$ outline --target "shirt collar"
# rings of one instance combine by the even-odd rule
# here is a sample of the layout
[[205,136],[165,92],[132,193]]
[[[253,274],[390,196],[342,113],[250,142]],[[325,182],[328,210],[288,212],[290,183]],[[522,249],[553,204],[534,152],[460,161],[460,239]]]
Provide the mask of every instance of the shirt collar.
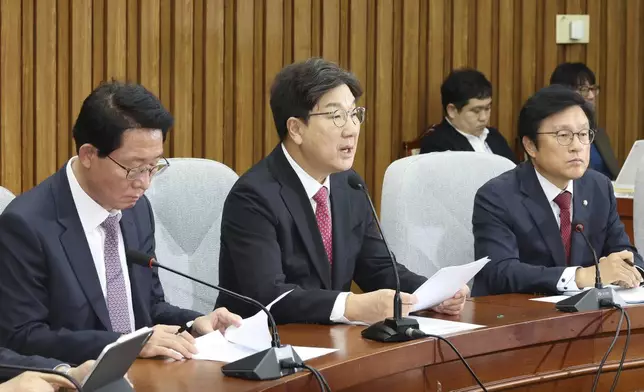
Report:
[[72,169],[72,162],[78,158],[75,156],[68,161],[66,168],[66,172],[72,195],[84,232],[87,233],[91,232],[101,225],[109,215],[119,215],[120,220],[121,211],[119,210],[108,211],[100,205],[85,192],[80,185]]
[[459,133],[465,137],[469,140],[479,140],[483,142],[485,142],[487,137],[489,133],[489,129],[487,127],[483,129],[483,130],[479,136],[477,136],[463,132],[454,126],[446,116],[445,119],[458,133]]
[[548,201],[552,203],[558,195],[564,191],[567,191],[571,193],[571,197],[573,194],[573,182],[571,179],[563,190],[553,184],[543,176],[534,167],[535,173],[536,171],[537,178],[545,194]]
[[301,182],[309,199],[312,199],[322,186],[325,186],[327,189],[329,195],[330,193],[330,176],[327,176],[323,184],[321,184],[309,174],[292,158],[283,144],[281,144],[282,149],[287,160],[297,175]]

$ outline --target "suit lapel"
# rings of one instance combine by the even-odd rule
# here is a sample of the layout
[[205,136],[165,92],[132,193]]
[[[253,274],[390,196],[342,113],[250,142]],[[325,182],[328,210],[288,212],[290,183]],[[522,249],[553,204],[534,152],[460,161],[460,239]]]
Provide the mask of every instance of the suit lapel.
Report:
[[469,142],[466,137],[461,134],[451,125],[445,120],[443,120],[443,124],[446,132],[446,136],[451,140],[454,146],[454,151],[474,151],[473,147]]
[[[147,306],[141,300],[142,296],[139,292],[139,288],[147,287],[143,284],[138,283],[142,278],[141,274],[146,270],[142,268],[134,268],[127,262],[132,296],[133,311],[135,318],[135,328],[140,328],[148,325],[146,317],[149,313]],[[123,238],[125,250],[132,249],[138,250],[140,242],[136,228],[132,211],[129,209],[122,211],[122,216],[120,222],[121,231]]]
[[555,263],[560,266],[566,266],[565,250],[561,238],[560,231],[549,202],[546,198],[542,188],[537,179],[535,170],[532,164],[526,162],[521,164],[518,169],[518,173],[521,184],[521,190],[524,194],[523,203],[533,219],[535,226],[540,233],[550,252]]
[[347,275],[353,275],[347,273],[347,270],[352,264],[345,260],[345,256],[346,242],[350,234],[347,230],[353,229],[350,223],[351,210],[350,199],[348,192],[358,192],[347,188],[346,176],[341,176],[336,174],[331,176],[331,203],[332,217],[333,249],[332,288],[335,290],[342,290]]
[[[280,194],[294,221],[307,252],[312,263],[321,280],[324,289],[331,289],[331,268],[328,260],[310,201],[307,196],[303,186],[296,173],[290,165],[281,149],[281,145],[278,145],[276,149],[271,153],[270,161],[273,174],[277,178],[281,185],[281,189]],[[335,192],[332,185],[332,192]]]
[[590,261],[590,253],[587,253],[587,246],[581,234],[575,232],[575,224],[579,223],[585,226],[585,233],[588,237],[592,202],[592,192],[587,191],[583,177],[573,182],[573,223],[571,237],[571,266],[581,266],[585,264],[584,261]]
[[87,240],[74,203],[66,173],[66,168],[59,170],[57,181],[52,189],[59,222],[64,228],[59,238],[68,260],[88,301],[92,307],[98,318],[106,329],[111,331],[111,324],[105,300]]

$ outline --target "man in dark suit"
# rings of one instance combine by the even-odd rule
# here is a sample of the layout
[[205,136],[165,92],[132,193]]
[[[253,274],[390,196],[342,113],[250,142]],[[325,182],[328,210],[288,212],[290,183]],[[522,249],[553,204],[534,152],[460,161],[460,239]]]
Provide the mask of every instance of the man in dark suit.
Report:
[[[355,154],[361,124],[365,117],[365,109],[355,105],[363,90],[354,75],[323,59],[310,59],[305,62],[289,65],[277,75],[271,90],[271,108],[281,142],[271,154],[241,176],[227,197],[222,217],[219,280],[221,285],[267,304],[286,291],[294,290],[271,308],[277,323],[375,322],[393,314],[393,290],[395,283],[391,261],[377,230],[365,195],[347,185],[348,176],[357,175],[351,169]],[[411,272],[399,264],[401,291],[414,292],[426,279]],[[469,291],[465,288],[435,309],[450,314],[458,314]],[[225,296],[218,296],[217,306],[225,306],[245,317],[258,310]],[[414,296],[403,293],[404,312],[408,313],[415,300]],[[352,278],[366,294],[349,294]]]
[[596,171],[588,170],[589,152],[594,135],[593,128],[594,120],[592,107],[575,91],[559,85],[552,85],[539,91],[526,102],[519,115],[519,132],[525,151],[531,160],[491,180],[479,189],[476,195],[472,219],[476,258],[489,256],[491,260],[474,279],[473,296],[508,293],[539,293],[552,294],[592,287],[595,279],[593,256],[580,233],[575,232],[579,224],[598,255],[601,278],[605,284],[618,284],[624,287],[638,286],[643,278],[633,263],[642,268],[642,258],[631,244],[617,213],[616,202],[610,180]]
[[177,359],[188,358],[196,351],[193,337],[187,333],[175,335],[179,327],[193,320],[191,332],[197,336],[236,322],[240,319],[223,309],[205,316],[190,310],[180,309],[166,302],[157,271],[139,266],[129,266],[125,259],[126,248],[154,255],[154,221],[149,201],[143,194],[152,179],[169,164],[163,157],[163,141],[174,120],[155,96],[139,85],[113,82],[100,85],[84,102],[73,129],[78,156],[71,158],[63,168],[31,190],[15,198],[0,216],[0,296],[0,344],[26,355],[41,355],[76,364],[97,357],[103,348],[123,334],[145,326],[154,326],[154,333],[139,355],[146,357],[162,355]]
[[421,139],[421,153],[448,151],[470,151],[494,154],[502,156],[516,163],[516,156],[502,134],[494,128],[488,126],[492,101],[492,85],[482,73],[473,69],[460,69],[451,72],[441,86],[441,97],[445,116],[442,122],[433,128],[433,130]]
[[[550,79],[550,84],[559,84],[567,86],[573,89],[582,95],[587,102],[594,108],[596,107],[596,101],[600,91],[600,87],[596,83],[596,79],[595,75],[591,69],[583,63],[563,63],[557,66],[553,72]],[[595,138],[591,145],[589,167],[599,172],[604,174],[612,180],[616,179],[620,170],[620,166],[612,148],[609,136],[604,130],[599,128],[595,130]]]

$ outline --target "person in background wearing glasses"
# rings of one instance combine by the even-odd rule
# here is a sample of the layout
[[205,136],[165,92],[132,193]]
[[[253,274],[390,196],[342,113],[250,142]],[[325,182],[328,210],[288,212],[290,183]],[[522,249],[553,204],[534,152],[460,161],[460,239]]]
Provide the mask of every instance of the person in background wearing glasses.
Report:
[[[219,282],[222,286],[267,304],[286,291],[294,290],[273,306],[271,311],[277,323],[327,323],[374,322],[393,315],[394,275],[388,253],[378,232],[367,200],[362,192],[352,189],[347,182],[349,177],[357,174],[351,169],[358,144],[360,126],[365,119],[365,108],[356,106],[363,90],[353,74],[324,59],[312,58],[305,61],[289,65],[278,73],[271,88],[270,103],[275,124],[281,141],[270,154],[238,179],[226,199],[222,217],[219,268]],[[416,300],[411,294],[427,279],[411,272],[399,264],[403,309],[406,315]],[[440,312],[458,315],[470,290],[464,287],[453,297],[434,309]],[[245,317],[256,313],[258,309],[224,296],[219,296],[216,306],[224,306]],[[365,293],[352,295],[349,291],[353,279]]]
[[491,260],[475,277],[472,294],[477,296],[508,293],[542,293],[550,295],[594,286],[595,277],[594,258],[582,235],[575,230],[579,224],[583,225],[583,231],[599,257],[600,273],[604,284],[617,284],[623,287],[636,287],[643,281],[638,268],[643,267],[642,258],[631,244],[617,213],[616,203],[610,179],[594,170],[587,170],[591,144],[594,138],[594,114],[591,106],[579,93],[560,85],[551,85],[540,90],[527,100],[519,114],[518,133],[529,160],[491,180],[480,188],[475,197],[472,221],[476,259],[487,255]]
[[448,151],[469,151],[500,155],[517,164],[516,156],[503,135],[496,128],[488,127],[492,104],[492,85],[482,72],[474,69],[465,68],[452,71],[446,78],[441,86],[441,96],[444,113],[444,118],[441,123],[433,127],[433,132],[427,134],[421,140],[421,153]]
[[[558,84],[567,86],[579,92],[592,107],[596,111],[596,101],[600,91],[600,87],[596,83],[596,79],[594,73],[584,63],[562,63],[556,67],[551,76],[550,80],[550,84]],[[612,180],[615,180],[620,170],[620,165],[613,151],[608,134],[601,128],[595,129],[595,138],[591,145],[589,167],[604,174]]]
[[[241,319],[223,308],[206,316],[190,310],[178,308],[166,302],[157,270],[126,264],[125,249],[132,249],[154,255],[154,220],[149,202],[144,194],[153,178],[161,174],[169,164],[163,156],[163,142],[174,119],[156,97],[140,85],[110,82],[99,85],[84,101],[73,129],[77,155],[73,157],[57,172],[29,191],[15,198],[0,216],[0,312],[0,345],[25,355],[38,355],[77,364],[97,357],[105,346],[125,334],[145,326],[154,327],[153,334],[140,353],[142,357],[166,356],[179,360],[195,354],[194,337],[237,323]],[[189,321],[193,321],[190,333],[174,334]]]

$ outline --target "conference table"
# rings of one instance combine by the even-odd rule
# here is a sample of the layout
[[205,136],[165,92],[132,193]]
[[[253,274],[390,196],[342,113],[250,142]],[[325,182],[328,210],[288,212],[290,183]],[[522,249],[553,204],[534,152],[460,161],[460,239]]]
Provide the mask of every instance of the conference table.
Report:
[[[554,304],[529,300],[536,295],[511,294],[468,299],[461,316],[448,316],[422,311],[421,316],[478,324],[484,327],[448,336],[449,341],[457,347],[489,391],[590,391],[595,372],[615,333],[620,311],[610,309],[580,313],[565,313],[555,310]],[[360,336],[364,327],[344,325],[293,325],[279,326],[282,343],[295,345],[337,348],[336,352],[306,362],[321,371],[334,391],[451,391],[468,392],[481,390],[447,344],[432,338],[389,344],[365,340]],[[192,360],[177,362],[149,359],[136,361],[128,373],[137,391],[318,391],[319,387],[314,377],[305,371],[273,381],[249,381],[226,377],[221,372],[222,363]],[[632,322],[632,333],[626,359],[617,390],[622,391],[644,390],[644,305],[626,307]],[[598,391],[609,391],[624,345],[626,332],[624,323],[620,336],[603,370]]]

